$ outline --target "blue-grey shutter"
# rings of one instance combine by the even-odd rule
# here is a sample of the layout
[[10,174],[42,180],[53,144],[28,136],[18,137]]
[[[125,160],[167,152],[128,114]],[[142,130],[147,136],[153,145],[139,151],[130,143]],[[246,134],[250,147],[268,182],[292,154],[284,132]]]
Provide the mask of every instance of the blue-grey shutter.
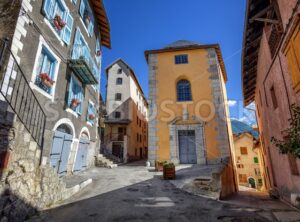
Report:
[[93,121],[92,121],[94,125],[96,119],[96,115],[95,106],[91,104],[92,105],[91,109],[92,107],[92,113],[94,116],[95,117]]
[[64,42],[67,44],[71,43],[70,42],[72,30],[73,24],[73,19],[69,12],[66,12],[66,25],[64,29],[63,36],[63,38],[62,36]]
[[81,34],[79,29],[77,27],[75,36],[74,41],[72,55],[72,59],[78,59],[80,55],[80,41],[81,43],[80,38]]
[[[55,73],[57,62],[58,61],[51,61],[50,76],[52,80],[56,80],[54,79],[55,77]],[[50,88],[50,89],[49,93],[52,94],[53,92],[53,88]]]
[[81,102],[78,107],[78,111],[76,111],[80,114],[82,114],[83,100],[83,91],[81,86],[79,85],[77,85],[78,89],[78,97]]
[[69,158],[71,146],[73,140],[73,136],[72,135],[64,134],[64,138],[63,145],[61,152],[62,152],[61,155],[59,169],[58,171],[59,175],[65,175],[67,172],[67,166]]
[[77,2],[77,0],[72,0],[72,1],[75,5]]
[[96,65],[94,63],[93,68],[93,73],[97,80],[99,80],[98,75],[98,70]]
[[73,90],[73,77],[71,77],[70,80],[69,84],[69,88],[68,101],[67,102],[69,107],[71,107],[71,102],[74,97]]
[[92,20],[91,20],[88,27],[88,31],[91,38],[92,37],[94,32],[94,25]]
[[53,12],[54,8],[54,2],[55,4],[54,0],[44,0],[43,6],[42,10],[45,15],[48,19],[51,19],[52,17]]
[[100,50],[100,42],[99,37],[97,37],[96,42],[96,48],[95,52],[97,56],[97,51]]
[[79,12],[82,18],[84,18],[84,12],[86,7],[85,4],[85,0],[81,0],[81,2]]

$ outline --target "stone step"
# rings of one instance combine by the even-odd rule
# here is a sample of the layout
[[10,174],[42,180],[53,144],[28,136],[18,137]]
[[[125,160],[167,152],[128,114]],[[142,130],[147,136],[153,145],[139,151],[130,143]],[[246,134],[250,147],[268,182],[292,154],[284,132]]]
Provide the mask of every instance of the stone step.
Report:
[[116,164],[111,160],[105,157],[101,154],[98,154],[96,162],[96,166],[100,167],[104,167],[112,169],[112,168],[116,168],[118,165]]
[[103,158],[104,157],[103,154],[98,154],[98,158]]
[[211,184],[212,180],[212,178],[208,177],[202,177],[200,178],[196,178],[194,181],[194,182],[197,186],[201,186],[201,185],[205,186],[209,186]]

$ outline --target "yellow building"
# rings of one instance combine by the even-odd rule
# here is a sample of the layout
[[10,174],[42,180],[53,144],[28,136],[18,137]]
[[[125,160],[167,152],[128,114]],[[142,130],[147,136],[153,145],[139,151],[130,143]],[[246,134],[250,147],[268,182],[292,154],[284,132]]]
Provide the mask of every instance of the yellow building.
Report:
[[251,134],[247,133],[242,134],[234,137],[235,155],[236,161],[235,166],[236,164],[237,177],[240,186],[245,186],[261,190],[265,190],[265,187],[263,177],[263,168],[261,165],[260,144],[255,140]]
[[231,154],[230,149],[231,145],[231,128],[228,116],[228,108],[224,101],[227,101],[225,85],[227,78],[224,64],[219,45],[201,45],[186,41],[180,40],[162,49],[145,51],[145,55],[148,63],[149,75],[149,142],[148,159],[152,165],[157,160],[169,160],[177,164],[214,164],[219,163],[227,159],[231,160]]
[[234,163],[236,171],[237,180],[240,186],[244,186],[254,188],[262,191],[266,190],[266,184],[265,186],[266,177],[264,169],[264,164],[262,156],[262,148],[261,144],[259,140],[259,135],[252,127],[247,124],[237,120],[232,120],[232,125],[234,137]]

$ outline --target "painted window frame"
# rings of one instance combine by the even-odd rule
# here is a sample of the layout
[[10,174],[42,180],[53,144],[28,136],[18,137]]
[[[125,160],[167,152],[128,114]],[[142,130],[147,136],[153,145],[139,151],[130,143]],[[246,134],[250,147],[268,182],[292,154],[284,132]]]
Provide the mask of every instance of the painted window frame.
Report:
[[[95,61],[90,48],[86,40],[79,27],[77,27],[75,33],[73,44],[71,52],[71,58],[73,59],[77,59],[81,56],[87,56],[89,60],[90,59],[91,59],[93,63],[93,67],[89,67],[91,68],[93,72],[95,72],[97,76],[96,77],[99,81],[100,84],[101,74],[101,67],[97,67],[97,61]],[[84,44],[82,45],[83,44],[78,45],[79,41],[81,41],[79,42]],[[82,47],[81,49],[79,48]],[[81,51],[82,50],[84,51]]]
[[[96,118],[96,113],[97,115],[95,105],[91,100],[89,100],[87,110],[87,117],[86,115],[87,121],[88,123],[93,126],[95,124]],[[89,115],[94,115],[94,119],[91,120],[89,117],[91,116]]]
[[[81,0],[79,8],[80,21],[81,20],[87,32],[90,37],[93,37],[94,31],[94,27],[95,19],[92,8],[87,0]],[[90,20],[88,25],[86,24],[84,16],[86,11],[89,11]],[[88,10],[86,8],[87,6]]]
[[[85,96],[84,93],[84,87],[81,85],[79,80],[77,80],[74,74],[71,74],[69,81],[68,91],[67,102],[67,107],[77,114],[80,115],[82,114],[83,105]],[[72,100],[75,99],[76,99],[80,101],[80,104],[76,107],[75,108],[71,106]],[[78,89],[78,93],[77,91]]]
[[95,55],[95,56],[97,64],[99,67],[101,66],[102,54],[101,46],[100,42],[100,38],[98,36],[96,39]]
[[[43,3],[42,7],[42,11],[50,25],[50,27],[54,32],[65,44],[69,45],[71,40],[74,23],[74,20],[69,10],[64,1],[65,0],[44,0]],[[54,21],[55,13],[57,13],[57,8],[60,7],[63,14],[61,17],[64,22],[66,22],[66,24],[61,30],[55,29]]]
[[[53,102],[54,100],[54,99],[56,88],[57,79],[59,68],[61,61],[61,60],[54,52],[47,43],[42,36],[41,37],[40,35],[38,48],[36,53],[34,65],[32,73],[31,80],[30,84],[31,88],[37,91],[49,99],[51,99]],[[43,90],[35,84],[36,79],[38,74],[39,74],[37,70],[38,68],[38,66],[39,58],[42,52],[43,48],[47,49],[48,52],[55,58],[56,62],[55,69],[54,67],[53,79],[54,83],[50,94]]]

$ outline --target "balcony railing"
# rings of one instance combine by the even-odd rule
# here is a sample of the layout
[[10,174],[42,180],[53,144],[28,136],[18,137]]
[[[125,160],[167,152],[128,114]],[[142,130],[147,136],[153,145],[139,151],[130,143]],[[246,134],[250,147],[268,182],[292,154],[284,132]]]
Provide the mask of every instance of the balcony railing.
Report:
[[93,58],[90,53],[89,49],[85,46],[80,46],[76,47],[76,45],[73,49],[72,58],[70,61],[70,66],[81,81],[85,84],[94,85],[98,84],[98,79],[99,73],[96,63],[95,63]]
[[41,149],[43,148],[44,132],[45,131],[46,117],[42,107],[39,102],[31,88],[27,80],[25,75],[22,70],[10,49],[9,48],[9,42],[7,41],[0,40],[0,94],[4,99],[5,101],[17,116],[20,121],[24,126]]

